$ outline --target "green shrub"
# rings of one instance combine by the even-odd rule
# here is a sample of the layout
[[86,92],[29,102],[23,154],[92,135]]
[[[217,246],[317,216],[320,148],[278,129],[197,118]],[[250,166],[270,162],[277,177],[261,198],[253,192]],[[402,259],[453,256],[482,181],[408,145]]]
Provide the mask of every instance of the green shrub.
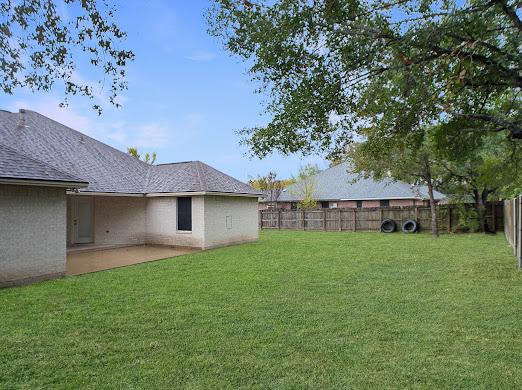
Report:
[[455,230],[461,232],[476,232],[480,230],[480,225],[477,212],[475,208],[463,204],[456,205],[456,209],[458,220]]

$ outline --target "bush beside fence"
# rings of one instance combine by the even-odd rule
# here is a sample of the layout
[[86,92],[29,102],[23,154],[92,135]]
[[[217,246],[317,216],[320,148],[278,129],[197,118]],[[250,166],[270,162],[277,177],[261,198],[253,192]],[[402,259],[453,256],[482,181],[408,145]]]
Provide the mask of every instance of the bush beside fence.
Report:
[[504,231],[507,240],[513,249],[513,251],[518,260],[518,267],[522,269],[522,195],[514,199],[504,201]]
[[[425,231],[431,230],[431,211],[429,207],[414,207],[389,208],[335,209],[289,210],[260,210],[259,224],[261,229],[284,229],[307,230],[340,231],[359,231],[363,232],[380,231],[380,225],[384,219],[391,219],[395,221],[400,229],[404,221],[411,219],[417,221],[421,229]],[[437,206],[437,215],[440,233],[459,231],[461,214],[458,208],[452,205]],[[503,207],[502,203],[488,205],[486,219],[490,230],[502,230],[504,225],[503,218]]]

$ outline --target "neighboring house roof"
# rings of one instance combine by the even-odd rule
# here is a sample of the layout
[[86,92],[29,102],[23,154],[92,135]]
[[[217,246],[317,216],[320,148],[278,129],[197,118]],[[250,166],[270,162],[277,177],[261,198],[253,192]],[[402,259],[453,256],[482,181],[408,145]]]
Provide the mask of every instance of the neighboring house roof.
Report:
[[[312,177],[315,189],[314,196],[316,200],[369,200],[373,199],[377,200],[382,199],[429,199],[427,186],[415,186],[388,178],[381,180],[376,180],[369,178],[365,178],[358,174],[352,172],[350,163],[345,162],[323,171]],[[297,201],[301,200],[299,188],[299,182],[290,186],[280,194],[278,201]],[[434,191],[435,199],[442,199],[446,197],[441,192]]]
[[96,192],[142,194],[148,193],[213,192],[258,196],[258,192],[246,184],[239,181],[198,161],[154,166],[141,161],[129,155],[33,111],[24,110],[24,122],[20,123],[20,114],[0,110],[0,144],[48,165],[53,168],[80,178],[89,183],[88,187],[81,190],[83,192]]
[[78,187],[86,187],[88,183],[81,179],[67,173],[54,168],[43,162],[31,158],[3,145],[0,145],[0,182],[6,182],[25,181],[50,183],[51,182],[59,186],[80,188]]

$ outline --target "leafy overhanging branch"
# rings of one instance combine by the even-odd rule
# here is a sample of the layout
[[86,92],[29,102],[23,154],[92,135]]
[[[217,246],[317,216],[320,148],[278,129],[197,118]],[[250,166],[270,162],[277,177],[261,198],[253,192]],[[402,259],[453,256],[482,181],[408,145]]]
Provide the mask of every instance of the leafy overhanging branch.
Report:
[[[108,82],[106,99],[114,106],[119,107],[118,94],[127,88],[126,73],[126,66],[134,57],[133,52],[120,46],[127,34],[114,23],[116,9],[110,1],[82,0],[66,0],[59,3],[55,0],[26,0],[19,2],[8,0],[0,0],[0,88],[7,94],[13,94],[17,88],[28,88],[34,91],[50,91],[58,81],[62,81],[65,95],[63,104],[67,104],[67,97],[71,95],[82,95],[90,99],[100,95]],[[98,74],[99,80],[97,86],[83,79],[79,73],[88,68]],[[92,107],[100,113],[103,107],[97,101]]]

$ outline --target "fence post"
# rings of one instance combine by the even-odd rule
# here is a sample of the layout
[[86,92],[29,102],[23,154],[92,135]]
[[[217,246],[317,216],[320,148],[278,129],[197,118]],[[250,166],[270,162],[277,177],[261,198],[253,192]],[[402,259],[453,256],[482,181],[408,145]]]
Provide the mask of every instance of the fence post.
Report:
[[448,233],[451,233],[451,205],[448,204]]
[[415,220],[417,223],[418,225],[419,223],[418,207],[419,206],[415,206]]
[[305,223],[305,213],[304,209],[301,210],[302,216],[301,214],[302,220],[302,224],[303,230],[306,230]]
[[496,226],[496,202],[494,201],[492,201],[491,217],[492,221],[492,226],[491,228],[493,232],[495,232],[497,231]]
[[339,207],[338,212],[338,221],[339,225],[338,230],[341,231],[342,231],[342,211]]
[[522,196],[521,194],[516,201],[518,204],[517,211],[517,216],[518,224],[517,222],[518,230],[518,234],[517,247],[516,251],[518,259],[518,265],[519,269],[522,268],[522,214]]
[[357,230],[356,224],[357,222],[357,216],[356,218],[357,209],[354,209],[353,212],[353,231],[356,232]]
[[278,210],[278,228],[280,231],[281,227],[281,210]]
[[326,227],[327,223],[326,218],[327,220],[327,209],[323,209],[322,212],[323,210],[323,230],[326,231]]

